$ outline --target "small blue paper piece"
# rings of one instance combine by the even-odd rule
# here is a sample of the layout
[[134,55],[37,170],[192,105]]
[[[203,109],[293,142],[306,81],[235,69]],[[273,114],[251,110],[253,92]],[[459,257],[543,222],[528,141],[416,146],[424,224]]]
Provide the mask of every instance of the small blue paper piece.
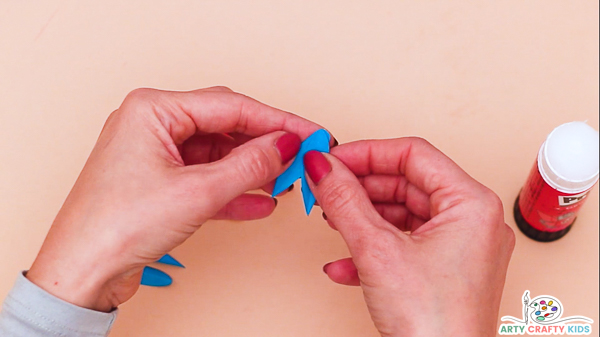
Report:
[[178,267],[184,268],[186,267],[170,255],[168,254],[166,254],[157,261],[159,263],[170,265]]
[[[172,284],[172,278],[167,274],[157,269],[150,267],[145,267],[142,274],[141,285],[151,286],[156,287],[161,287],[168,286]],[[166,254],[157,261],[155,262],[170,265],[178,267],[185,268],[186,267],[170,255]]]
[[272,195],[273,197],[281,193],[290,187],[296,180],[301,179],[301,188],[306,214],[309,215],[316,201],[314,196],[310,189],[306,179],[303,159],[305,154],[310,151],[316,151],[328,153],[330,149],[329,145],[330,139],[329,133],[326,130],[322,129],[315,132],[302,142],[300,149],[293,162],[290,167],[279,176],[276,180]]
[[150,267],[144,267],[141,281],[141,285],[151,286],[156,287],[163,287],[168,286],[172,284],[172,278],[167,274],[157,269]]

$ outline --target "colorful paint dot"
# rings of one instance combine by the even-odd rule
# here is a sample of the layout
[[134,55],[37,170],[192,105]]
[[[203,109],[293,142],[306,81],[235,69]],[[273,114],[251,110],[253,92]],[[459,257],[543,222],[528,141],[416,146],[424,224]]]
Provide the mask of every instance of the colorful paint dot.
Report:
[[547,304],[551,306],[552,306],[553,302],[554,301],[551,301]]
[[534,302],[534,306],[537,306],[539,304],[535,303]]
[[554,311],[557,311],[557,307],[554,307],[550,310]]
[[546,310],[547,308],[548,307],[544,306],[543,305],[542,310]]
[[548,313],[543,316],[546,317],[547,317],[551,314]]
[[543,300],[539,302],[541,303],[539,304],[545,304],[547,303]]
[[538,316],[537,319],[537,320],[542,321],[546,320],[544,319],[546,318],[542,316]]
[[542,313],[540,311],[536,311],[535,314],[535,315],[539,315]]

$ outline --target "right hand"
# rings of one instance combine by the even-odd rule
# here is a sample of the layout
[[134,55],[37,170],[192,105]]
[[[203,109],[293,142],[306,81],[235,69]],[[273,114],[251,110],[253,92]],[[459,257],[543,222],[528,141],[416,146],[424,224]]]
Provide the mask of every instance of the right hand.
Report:
[[382,336],[494,336],[501,297],[508,265],[514,246],[514,234],[504,221],[502,203],[493,192],[472,178],[441,152],[424,140],[417,138],[362,141],[336,146],[329,155],[311,151],[304,158],[310,186],[323,210],[329,224],[339,231],[348,246],[352,258],[343,259],[325,265],[324,270],[331,280],[340,284],[361,286],[371,317]]

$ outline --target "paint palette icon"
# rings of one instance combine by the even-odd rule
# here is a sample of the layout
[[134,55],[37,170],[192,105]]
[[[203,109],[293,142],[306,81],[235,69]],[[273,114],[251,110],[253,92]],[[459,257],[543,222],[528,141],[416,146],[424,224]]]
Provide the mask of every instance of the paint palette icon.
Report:
[[591,325],[594,321],[588,317],[584,316],[576,316],[562,317],[564,308],[562,304],[556,297],[545,295],[538,296],[530,300],[529,297],[529,290],[526,290],[523,295],[523,320],[513,316],[502,316],[501,321],[511,322],[511,324],[502,324],[498,332],[502,335],[509,335],[522,334],[527,330],[530,333],[537,332],[541,328],[544,333],[544,329],[552,327],[555,328],[560,327],[561,329],[565,327],[565,322],[574,322],[579,321],[587,324],[578,324],[568,325],[571,327],[579,326],[585,330],[591,332]]
[[537,322],[550,322],[560,317],[562,313],[562,306],[558,300],[550,297],[541,297],[534,299],[530,305],[533,310],[530,314],[531,319]]

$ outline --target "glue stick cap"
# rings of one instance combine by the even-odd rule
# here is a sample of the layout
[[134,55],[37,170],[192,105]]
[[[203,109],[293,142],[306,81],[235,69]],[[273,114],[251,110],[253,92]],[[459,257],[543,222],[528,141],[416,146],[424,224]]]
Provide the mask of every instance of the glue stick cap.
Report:
[[598,181],[599,173],[599,133],[585,122],[575,121],[558,126],[548,136],[541,148],[538,155],[538,169],[544,180],[553,188],[563,193],[574,194],[583,192],[589,189]]

